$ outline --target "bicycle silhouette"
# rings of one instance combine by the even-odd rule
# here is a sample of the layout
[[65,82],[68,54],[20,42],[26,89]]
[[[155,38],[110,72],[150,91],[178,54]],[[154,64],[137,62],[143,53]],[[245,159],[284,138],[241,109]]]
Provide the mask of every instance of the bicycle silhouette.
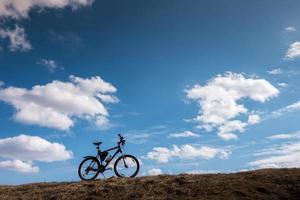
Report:
[[[103,173],[107,170],[112,170],[108,166],[118,153],[122,155],[115,160],[113,169],[115,174],[119,177],[134,177],[138,174],[140,166],[137,158],[131,155],[125,154],[122,150],[125,144],[125,139],[119,134],[119,138],[118,145],[104,151],[101,151],[99,146],[103,143],[101,142],[95,142],[92,144],[96,145],[97,152],[97,156],[85,156],[83,161],[80,164],[78,170],[79,177],[83,180],[91,180],[95,179],[101,172],[105,178]],[[116,150],[113,156],[108,155],[108,151]]]

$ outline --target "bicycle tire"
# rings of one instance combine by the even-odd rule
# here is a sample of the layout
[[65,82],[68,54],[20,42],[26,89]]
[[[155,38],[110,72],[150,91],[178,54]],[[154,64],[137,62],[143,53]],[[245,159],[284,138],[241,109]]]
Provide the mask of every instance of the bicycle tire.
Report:
[[137,158],[131,155],[125,154],[127,155],[121,156],[115,161],[114,166],[114,170],[115,174],[119,177],[128,177],[127,176],[123,176],[118,172],[117,167],[119,161],[120,163],[121,159],[123,159],[125,157],[131,158],[135,161],[137,165],[137,169],[136,169],[135,173],[130,176],[128,176],[129,177],[133,178],[134,177],[138,174],[140,167],[140,166],[139,162]]
[[[82,181],[83,180],[92,180],[96,178],[98,176],[99,172],[100,163],[99,162],[96,158],[88,157],[90,158],[85,158],[80,164],[78,170],[78,174]],[[83,164],[87,161],[90,160],[94,161],[97,165],[97,169],[98,169],[94,176],[92,176],[92,177],[88,179],[82,176],[81,172],[81,168]]]

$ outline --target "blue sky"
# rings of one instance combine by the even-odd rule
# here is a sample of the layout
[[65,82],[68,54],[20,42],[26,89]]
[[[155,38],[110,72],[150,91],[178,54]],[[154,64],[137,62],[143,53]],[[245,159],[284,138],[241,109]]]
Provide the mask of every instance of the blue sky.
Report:
[[[76,169],[84,155],[94,154],[93,141],[99,140],[104,142],[103,148],[115,145],[118,133],[123,133],[128,140],[125,152],[138,156],[142,163],[140,175],[186,173],[227,172],[268,167],[300,167],[299,93],[300,21],[299,2],[293,1],[212,1],[134,1],[59,1],[53,4],[46,1],[29,1],[24,5],[8,0],[0,3],[0,162],[0,184],[14,184],[47,181],[64,181],[79,180]],[[7,9],[8,4],[15,9]]]

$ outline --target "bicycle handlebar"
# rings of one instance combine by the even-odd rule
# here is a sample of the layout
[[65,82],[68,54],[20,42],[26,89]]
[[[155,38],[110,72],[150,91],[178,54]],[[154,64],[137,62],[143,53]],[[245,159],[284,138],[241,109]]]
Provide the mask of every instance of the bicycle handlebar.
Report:
[[120,134],[118,134],[120,141],[117,143],[120,144],[124,145],[125,144],[125,140],[123,136]]

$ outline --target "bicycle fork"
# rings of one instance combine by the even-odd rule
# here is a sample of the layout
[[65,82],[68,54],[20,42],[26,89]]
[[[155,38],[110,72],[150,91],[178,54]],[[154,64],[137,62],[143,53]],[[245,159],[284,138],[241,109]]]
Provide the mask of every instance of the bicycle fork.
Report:
[[123,161],[125,168],[128,168],[128,166],[125,161],[124,157],[125,157],[123,152],[124,151],[120,150],[122,155]]

